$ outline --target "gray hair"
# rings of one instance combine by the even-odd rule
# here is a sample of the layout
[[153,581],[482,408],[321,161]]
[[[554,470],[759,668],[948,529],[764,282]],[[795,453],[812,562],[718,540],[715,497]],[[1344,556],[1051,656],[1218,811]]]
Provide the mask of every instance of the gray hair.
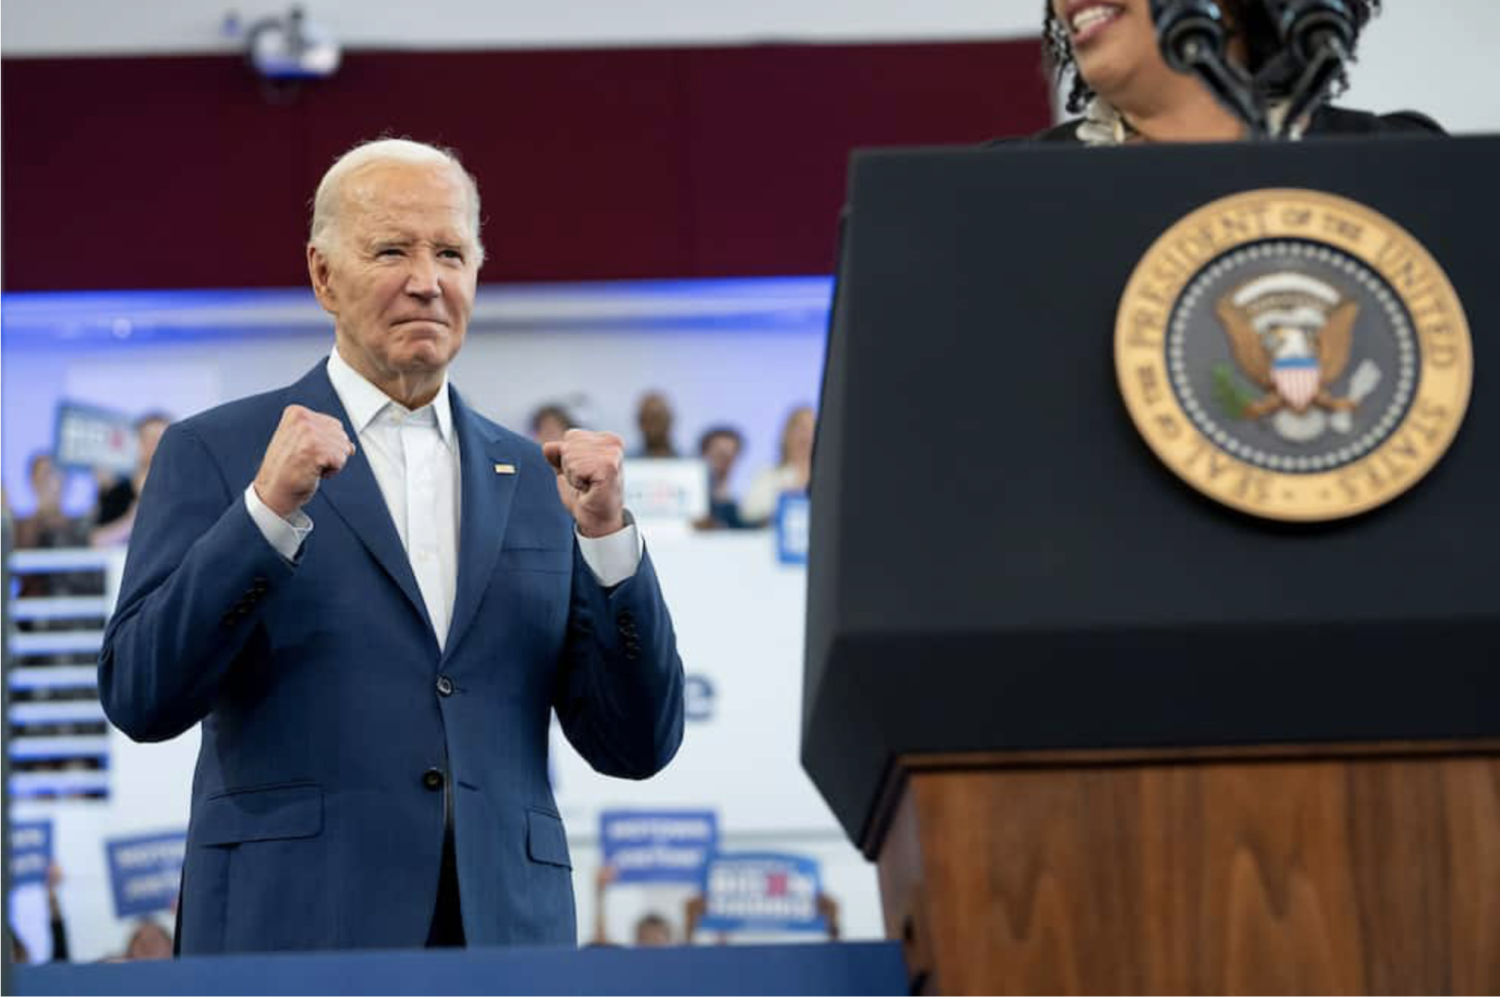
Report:
[[453,150],[402,138],[387,138],[360,143],[341,156],[326,172],[320,182],[314,197],[309,242],[325,256],[329,255],[337,228],[338,214],[343,198],[343,184],[349,175],[363,167],[378,162],[391,162],[419,165],[447,166],[461,179],[467,192],[468,220],[478,255],[477,264],[483,264],[484,250],[480,234],[480,197],[475,179],[464,167]]

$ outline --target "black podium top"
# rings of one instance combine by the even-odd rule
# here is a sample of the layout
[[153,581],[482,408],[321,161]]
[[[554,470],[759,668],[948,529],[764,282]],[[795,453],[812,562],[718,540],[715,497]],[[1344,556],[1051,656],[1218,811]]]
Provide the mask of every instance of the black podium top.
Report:
[[[1489,345],[1500,316],[1500,286],[1492,271],[1500,138],[1416,139],[1102,149],[1019,146],[983,151],[879,151],[855,156],[814,464],[802,760],[854,841],[868,844],[870,814],[886,771],[899,753],[1465,738],[1500,735],[1500,526],[1500,404],[1493,400]],[[1122,404],[1113,361],[1116,309],[1132,271],[1164,229],[1222,196],[1271,187],[1307,188],[1357,200],[1402,225],[1440,261],[1462,299],[1474,337],[1475,373],[1468,417],[1447,456],[1411,491],[1379,510],[1327,525],[1275,524],[1215,504],[1179,481],[1147,448]]]

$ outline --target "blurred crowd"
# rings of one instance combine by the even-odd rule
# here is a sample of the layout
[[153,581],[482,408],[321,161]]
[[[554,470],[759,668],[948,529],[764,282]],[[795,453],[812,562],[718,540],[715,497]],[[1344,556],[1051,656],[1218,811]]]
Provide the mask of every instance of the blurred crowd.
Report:
[[[153,917],[142,917],[134,922],[119,951],[99,960],[108,963],[168,959],[172,958],[174,946],[172,933]],[[70,962],[72,958],[66,923],[57,890],[62,878],[62,870],[54,863],[48,868],[46,886],[51,947],[50,962]],[[32,955],[18,933],[8,924],[6,928],[12,961],[16,965],[32,963]]]
[[[692,944],[707,909],[707,899],[700,893],[692,893],[684,901],[680,930],[674,926],[674,921],[661,911],[649,910],[636,917],[628,942],[613,938],[607,926],[606,909],[606,893],[618,883],[619,872],[607,862],[598,868],[595,877],[594,933],[588,945],[605,947],[627,945],[639,947],[659,947]],[[815,901],[818,915],[823,919],[824,931],[829,941],[838,941],[841,937],[839,902],[825,892],[819,892]],[[726,934],[717,933],[712,941],[724,945],[730,941]]]
[[[794,407],[783,421],[775,463],[761,467],[741,496],[732,489],[733,473],[745,454],[746,436],[732,424],[714,424],[700,431],[693,452],[680,451],[674,436],[675,415],[669,399],[657,390],[642,395],[636,409],[636,427],[639,437],[631,458],[701,458],[708,474],[710,502],[708,513],[696,526],[705,530],[758,528],[770,523],[782,493],[806,493],[810,477],[815,421],[814,410],[808,406]],[[92,496],[85,513],[72,516],[63,509],[67,473],[47,451],[33,454],[27,465],[28,481],[34,504],[31,514],[14,519],[16,549],[109,547],[127,544],[134,521],[136,506],[161,435],[172,420],[162,412],[151,412],[136,419],[137,456],[134,471],[128,476],[97,469],[91,474]],[[530,435],[539,443],[559,439],[577,423],[565,404],[550,402],[535,409],[529,421]],[[31,586],[47,584],[43,576],[31,578]],[[8,496],[1,492],[7,510],[11,508]],[[44,593],[22,592],[28,596]]]
[[[130,475],[118,475],[99,468],[89,477],[94,492],[86,513],[70,516],[64,509],[66,474],[48,451],[33,454],[27,464],[28,481],[34,501],[32,513],[15,519],[14,545],[17,549],[105,547],[127,544],[134,522],[137,502],[161,436],[172,419],[162,412],[151,412],[135,420],[136,456],[135,466]],[[44,576],[23,577],[23,596],[44,594],[25,591],[25,586],[45,584]],[[5,498],[6,509],[10,508],[8,494]]]
[[[745,434],[730,424],[713,424],[699,432],[695,452],[680,451],[674,438],[675,414],[668,397],[657,390],[643,394],[636,407],[636,426],[640,443],[631,453],[632,458],[674,459],[687,457],[702,458],[709,478],[709,512],[696,526],[700,529],[752,529],[766,526],[775,514],[783,493],[805,494],[809,486],[816,416],[810,406],[796,406],[784,417],[775,463],[758,471],[741,497],[733,493],[732,476],[745,451]],[[565,404],[551,403],[536,408],[530,420],[531,437],[540,443],[559,439],[576,424]]]

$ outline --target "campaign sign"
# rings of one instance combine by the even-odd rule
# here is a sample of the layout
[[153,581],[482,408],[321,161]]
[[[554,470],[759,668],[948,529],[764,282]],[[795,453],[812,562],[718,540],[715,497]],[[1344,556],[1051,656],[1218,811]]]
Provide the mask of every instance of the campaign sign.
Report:
[[787,492],[780,496],[777,511],[774,518],[778,557],[782,564],[805,565],[808,557],[810,524],[810,501],[806,494]]
[[698,924],[699,929],[721,932],[779,932],[826,931],[826,925],[818,910],[818,898],[821,892],[819,868],[816,860],[787,854],[771,853],[734,853],[717,855],[710,859],[705,876],[706,912]]
[[55,462],[62,467],[88,469],[103,468],[126,476],[134,471],[138,443],[132,420],[123,413],[70,402],[63,402],[57,405],[54,446]]
[[701,883],[705,864],[717,845],[717,814],[712,811],[605,811],[600,814],[603,860],[616,869],[616,883],[667,882]]
[[169,909],[177,899],[186,842],[186,833],[169,833],[107,841],[106,849],[116,913],[118,918],[127,918]]
[[9,883],[12,888],[33,884],[45,884],[47,877],[47,872],[52,860],[52,824],[50,820],[14,822],[10,824],[10,874]]
[[705,463],[699,459],[633,458],[624,481],[624,503],[638,522],[657,524],[676,523],[685,526],[706,516],[709,509],[708,473]]

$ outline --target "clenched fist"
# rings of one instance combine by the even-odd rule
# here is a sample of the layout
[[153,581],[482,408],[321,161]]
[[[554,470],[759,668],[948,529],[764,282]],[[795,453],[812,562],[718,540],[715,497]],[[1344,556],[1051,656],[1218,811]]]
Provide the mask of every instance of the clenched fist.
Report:
[[562,440],[543,444],[544,455],[557,472],[557,485],[561,501],[576,521],[580,533],[586,537],[601,537],[624,529],[623,472],[623,440],[614,434],[574,429],[567,431]]
[[254,482],[255,494],[272,510],[285,519],[297,511],[313,497],[321,480],[340,472],[355,449],[339,419],[297,405],[285,407],[280,422],[270,442]]

